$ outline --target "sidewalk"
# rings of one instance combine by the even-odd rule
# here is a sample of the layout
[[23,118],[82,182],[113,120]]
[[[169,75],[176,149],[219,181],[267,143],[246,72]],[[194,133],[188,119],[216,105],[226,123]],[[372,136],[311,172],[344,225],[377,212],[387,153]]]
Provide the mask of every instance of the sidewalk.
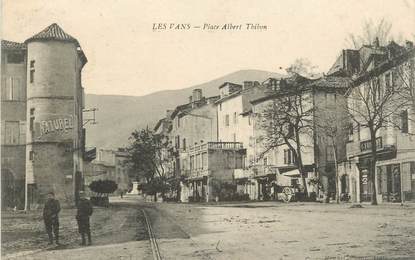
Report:
[[91,246],[67,250],[30,251],[26,251],[26,255],[20,253],[2,257],[2,259],[48,260],[65,260],[69,259],[78,260],[94,259],[98,260],[121,259],[148,259],[152,259],[151,249],[147,240],[137,241],[99,246]]

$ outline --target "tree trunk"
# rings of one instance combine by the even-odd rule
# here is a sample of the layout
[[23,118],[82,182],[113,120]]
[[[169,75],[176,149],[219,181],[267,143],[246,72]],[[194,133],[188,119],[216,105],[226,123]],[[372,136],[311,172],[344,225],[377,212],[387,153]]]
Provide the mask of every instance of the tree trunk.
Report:
[[376,148],[377,150],[376,143],[376,131],[375,131],[371,129],[370,134],[371,132],[371,157],[369,169],[370,169],[370,177],[372,189],[371,204],[374,205],[378,205],[377,201],[376,180],[376,167],[377,155]]
[[302,181],[304,186],[304,194],[307,199],[308,197],[308,192],[305,175],[304,169],[302,161],[301,147],[300,142],[300,138],[298,133],[296,130],[296,138],[297,156],[297,163],[301,176]]
[[337,151],[336,146],[334,140],[334,138],[332,138],[332,146],[334,151],[333,152],[334,157],[335,171],[335,182],[336,188],[335,186],[336,196],[336,203],[339,204],[339,198],[340,194],[339,183],[338,184],[339,179],[338,172],[337,155]]

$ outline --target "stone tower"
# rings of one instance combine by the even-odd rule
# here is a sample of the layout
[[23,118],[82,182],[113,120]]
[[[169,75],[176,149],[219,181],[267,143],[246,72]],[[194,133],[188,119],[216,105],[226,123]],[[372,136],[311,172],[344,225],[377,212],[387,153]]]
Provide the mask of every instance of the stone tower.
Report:
[[81,188],[84,144],[84,134],[82,125],[83,91],[81,84],[81,71],[87,60],[77,40],[65,32],[56,24],[52,24],[41,32],[26,40],[27,48],[27,112],[26,151],[26,210],[35,204],[43,203],[48,192],[53,191],[61,203],[73,205],[77,197],[77,191]]

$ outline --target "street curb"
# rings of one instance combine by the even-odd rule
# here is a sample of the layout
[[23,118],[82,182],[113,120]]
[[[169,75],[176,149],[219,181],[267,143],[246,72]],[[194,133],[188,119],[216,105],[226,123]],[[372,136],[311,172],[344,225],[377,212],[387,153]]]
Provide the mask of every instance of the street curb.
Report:
[[36,250],[26,251],[10,254],[5,255],[0,258],[4,259],[10,259],[26,256],[38,253],[42,251],[45,251],[45,249],[38,249]]

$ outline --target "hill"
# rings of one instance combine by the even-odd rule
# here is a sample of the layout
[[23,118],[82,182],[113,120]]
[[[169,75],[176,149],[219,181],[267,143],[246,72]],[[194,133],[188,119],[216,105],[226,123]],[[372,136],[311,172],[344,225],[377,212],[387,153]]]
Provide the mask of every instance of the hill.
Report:
[[125,146],[128,142],[128,138],[134,129],[146,127],[147,125],[152,129],[158,120],[164,116],[167,109],[172,109],[181,104],[188,102],[188,97],[191,93],[192,89],[201,88],[204,96],[211,96],[219,94],[218,88],[222,83],[227,81],[237,83],[241,83],[244,81],[262,81],[270,77],[281,77],[280,74],[265,71],[255,70],[241,70],[202,84],[178,90],[169,90],[156,92],[145,96],[136,96],[104,95],[86,94],[85,102],[87,108],[97,107],[96,117],[98,124],[93,125],[89,124],[86,126],[87,130],[87,146],[93,146],[101,148],[113,148]]

